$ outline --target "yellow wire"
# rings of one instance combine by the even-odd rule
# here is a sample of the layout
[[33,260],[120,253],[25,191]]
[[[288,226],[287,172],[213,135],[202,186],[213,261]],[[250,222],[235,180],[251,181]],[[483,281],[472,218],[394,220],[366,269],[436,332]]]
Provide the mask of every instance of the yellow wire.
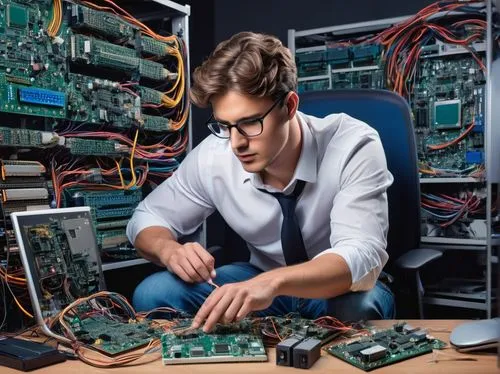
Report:
[[26,315],[31,318],[33,318],[33,315],[24,309],[22,305],[20,304],[15,295],[12,294],[13,297],[15,302],[22,312]]
[[135,186],[137,180],[134,168],[134,158],[138,137],[139,133],[139,129],[137,129],[135,134],[134,141],[130,157],[130,166],[132,175],[132,179],[130,183],[124,189],[128,189],[134,186]]
[[121,170],[121,160],[123,159],[120,159],[120,163],[119,163],[115,160],[114,160],[117,166],[117,168],[121,183],[123,189],[125,189],[125,185],[123,176]]
[[62,1],[60,0],[54,0],[53,5],[53,16],[51,21],[48,26],[47,31],[50,37],[55,37],[60,28],[62,21]]

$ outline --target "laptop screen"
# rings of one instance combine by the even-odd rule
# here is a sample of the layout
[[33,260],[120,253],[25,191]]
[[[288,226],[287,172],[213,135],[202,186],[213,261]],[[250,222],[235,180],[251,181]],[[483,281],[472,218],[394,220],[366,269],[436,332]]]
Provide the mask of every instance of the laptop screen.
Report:
[[39,325],[50,335],[52,335],[45,321],[47,317],[53,317],[73,301],[79,298],[93,294],[105,288],[100,259],[92,218],[89,207],[53,209],[12,213],[11,218],[25,271],[33,309]]

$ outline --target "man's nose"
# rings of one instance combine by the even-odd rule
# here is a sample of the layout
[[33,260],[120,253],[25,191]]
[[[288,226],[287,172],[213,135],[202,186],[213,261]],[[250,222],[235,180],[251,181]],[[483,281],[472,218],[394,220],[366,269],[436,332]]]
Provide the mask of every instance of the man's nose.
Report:
[[237,128],[231,128],[230,139],[231,141],[231,145],[234,150],[242,148],[245,148],[248,144],[248,139],[237,130]]

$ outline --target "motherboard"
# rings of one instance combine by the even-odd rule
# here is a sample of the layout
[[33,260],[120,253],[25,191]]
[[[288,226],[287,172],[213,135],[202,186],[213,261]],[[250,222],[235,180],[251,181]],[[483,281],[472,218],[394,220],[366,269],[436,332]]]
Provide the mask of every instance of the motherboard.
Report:
[[95,237],[92,226],[92,221],[87,211],[73,212],[59,212],[52,214],[44,214],[29,216],[17,216],[25,253],[38,303],[40,307],[42,318],[53,317],[61,310],[76,299],[87,296],[100,290],[103,286],[103,280]]
[[363,370],[368,371],[372,370],[414,357],[431,352],[435,349],[442,349],[447,345],[442,341],[429,336],[426,330],[412,327],[411,325],[404,323],[397,323],[392,328],[382,330],[372,331],[369,335],[342,343],[333,345],[327,348],[327,352],[340,359]]
[[227,325],[216,325],[215,329],[210,333],[206,333],[199,329],[190,329],[191,319],[181,320],[170,332],[163,334],[161,338],[163,363],[166,365],[173,364],[200,363],[231,362],[267,361],[267,354],[257,325],[251,320],[244,320],[240,322]]

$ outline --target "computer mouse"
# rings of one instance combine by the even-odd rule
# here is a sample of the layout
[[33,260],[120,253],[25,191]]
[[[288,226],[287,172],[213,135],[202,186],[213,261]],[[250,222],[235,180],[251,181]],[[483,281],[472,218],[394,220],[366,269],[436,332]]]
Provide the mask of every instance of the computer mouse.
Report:
[[467,322],[456,327],[452,332],[450,336],[450,343],[458,349],[470,351],[491,348],[495,347],[497,345],[500,338],[500,318],[493,318],[495,319],[480,320]]

